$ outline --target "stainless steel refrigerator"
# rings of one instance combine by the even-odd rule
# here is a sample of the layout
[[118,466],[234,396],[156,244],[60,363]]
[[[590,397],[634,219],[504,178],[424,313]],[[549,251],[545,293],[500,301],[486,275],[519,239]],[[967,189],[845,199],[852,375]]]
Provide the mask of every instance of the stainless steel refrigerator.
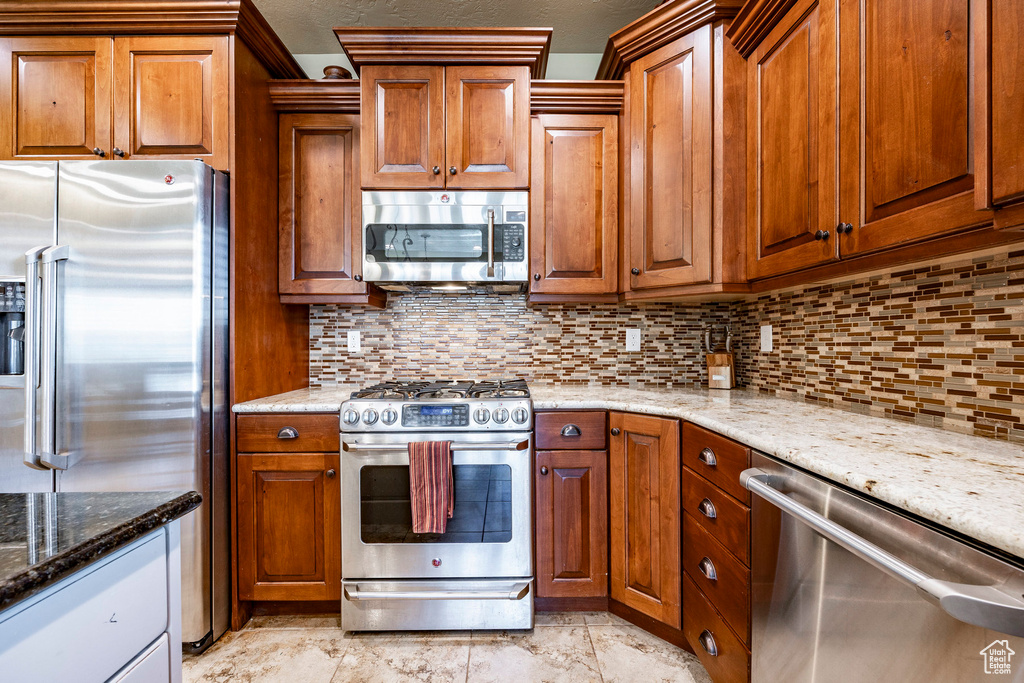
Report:
[[0,433],[0,492],[198,490],[203,496],[202,506],[182,520],[183,634],[186,649],[202,650],[227,629],[230,609],[227,401],[228,211],[227,176],[197,161],[114,161],[0,162]]

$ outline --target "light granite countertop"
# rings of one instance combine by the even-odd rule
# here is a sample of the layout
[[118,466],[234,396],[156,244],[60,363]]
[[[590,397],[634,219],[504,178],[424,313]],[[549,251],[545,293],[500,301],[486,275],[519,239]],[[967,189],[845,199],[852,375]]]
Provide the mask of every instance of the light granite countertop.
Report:
[[[530,384],[535,409],[606,409],[681,418],[734,439],[752,447],[1018,557],[1024,559],[1024,449],[1021,445],[906,423],[743,390],[726,392],[694,389],[635,389],[605,386]],[[319,389],[304,389],[236,405],[234,412],[335,412],[356,388],[355,384]]]

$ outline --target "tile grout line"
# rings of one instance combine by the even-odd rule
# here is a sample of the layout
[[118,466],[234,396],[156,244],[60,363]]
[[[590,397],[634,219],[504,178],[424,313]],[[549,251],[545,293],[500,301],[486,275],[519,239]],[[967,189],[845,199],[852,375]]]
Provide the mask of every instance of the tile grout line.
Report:
[[596,648],[593,642],[592,635],[590,629],[590,625],[586,623],[586,619],[584,617],[584,625],[586,629],[589,642],[595,659],[601,683],[605,682],[602,668],[600,660],[596,652]]
[[467,657],[466,672],[466,676],[465,683],[469,683],[471,660],[473,645],[474,640],[472,631],[470,631],[470,643],[468,648]]

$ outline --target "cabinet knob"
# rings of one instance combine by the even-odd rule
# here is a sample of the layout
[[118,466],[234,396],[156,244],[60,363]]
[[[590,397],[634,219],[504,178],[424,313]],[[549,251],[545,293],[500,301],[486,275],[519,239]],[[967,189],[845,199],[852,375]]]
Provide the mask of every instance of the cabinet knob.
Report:
[[706,556],[702,558],[698,564],[699,571],[710,581],[717,581],[717,573],[712,561]]
[[120,158],[124,158],[125,156],[125,152],[119,148],[117,147],[112,148],[112,153],[116,156]]
[[105,151],[95,146],[92,150],[93,153],[101,158],[106,156],[106,155]]
[[533,278],[535,281],[539,281],[541,279],[541,275],[539,273],[535,273],[533,276]]
[[363,281],[363,277],[360,275],[358,274],[353,277],[353,279],[357,282],[361,282]]
[[825,241],[829,239],[830,235],[830,231],[826,230],[817,230],[813,237],[817,241]]
[[717,463],[717,459],[713,450],[709,447],[705,447],[700,452],[697,457],[698,460],[710,467],[716,467]]
[[299,434],[298,430],[296,428],[289,426],[285,426],[278,431],[277,438],[282,439],[294,439],[298,438]]
[[698,638],[700,644],[707,654],[714,657],[718,655],[717,647],[712,634],[707,630],[703,630]]
[[455,166],[451,166],[449,169],[450,176],[451,175],[456,175],[457,173],[457,169]]
[[549,471],[548,467],[544,466],[543,465],[540,469],[540,474],[542,475],[546,475],[550,472]]
[[567,424],[562,428],[560,433],[562,437],[581,437],[581,431],[578,425],[572,424]]
[[612,428],[611,431],[611,435],[613,436],[617,436],[621,433],[619,428]]
[[336,475],[336,471],[333,469],[328,469],[326,473],[326,477],[330,479],[333,479]]
[[631,269],[631,273],[634,275],[638,275],[640,274],[640,270],[639,269],[634,267],[634,268]]
[[697,508],[699,512],[709,519],[715,519],[717,516],[717,512],[715,507],[711,501],[707,498],[705,498],[698,504]]
[[852,233],[853,229],[853,225],[850,223],[840,223],[836,229],[837,233],[841,235],[846,234]]
[[441,171],[440,167],[438,166],[433,166],[432,171],[434,175],[439,175]]

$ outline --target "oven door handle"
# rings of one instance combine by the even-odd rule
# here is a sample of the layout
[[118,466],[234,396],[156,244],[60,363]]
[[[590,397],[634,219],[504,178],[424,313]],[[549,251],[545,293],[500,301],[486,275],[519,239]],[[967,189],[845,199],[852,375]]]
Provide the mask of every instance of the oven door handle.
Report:
[[449,591],[437,590],[415,591],[368,591],[352,590],[347,587],[343,589],[345,598],[350,601],[371,600],[507,600],[516,601],[524,599],[529,593],[530,587],[529,581],[514,584],[510,591]]
[[[451,447],[452,451],[492,451],[496,450],[521,451],[528,449],[530,441],[528,440],[518,441],[487,443],[468,443],[452,442]],[[342,451],[348,452],[359,451],[390,451],[407,450],[407,444],[363,444],[356,442],[342,442]]]
[[965,584],[937,579],[898,558],[867,540],[791,498],[770,485],[773,481],[773,476],[757,468],[750,468],[741,473],[740,482],[748,490],[801,521],[826,539],[835,543],[871,565],[915,589],[926,599],[960,621],[1014,636],[1024,636],[1024,600],[1001,591],[998,586]]

